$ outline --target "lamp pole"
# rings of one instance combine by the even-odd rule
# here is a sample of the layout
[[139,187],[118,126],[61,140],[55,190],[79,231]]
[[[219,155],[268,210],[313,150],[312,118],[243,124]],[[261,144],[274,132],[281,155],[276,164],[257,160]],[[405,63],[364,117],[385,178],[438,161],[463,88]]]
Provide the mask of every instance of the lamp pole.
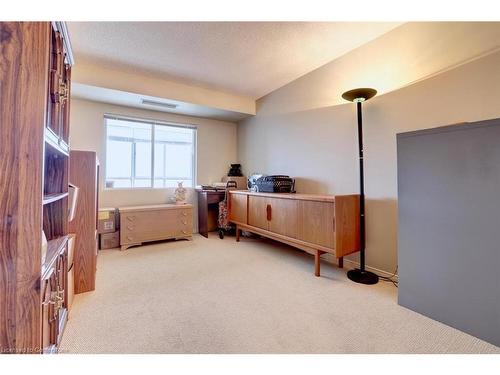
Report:
[[360,177],[359,175],[360,191],[360,257],[360,269],[363,273],[365,270],[365,245],[366,241],[365,226],[365,205],[364,182],[364,172],[363,149],[363,140],[362,117],[362,104],[361,100],[356,102],[357,109],[358,131],[359,164],[359,169]]
[[365,219],[365,204],[364,181],[363,138],[362,113],[362,103],[376,95],[377,91],[369,88],[360,88],[345,92],[342,96],[345,99],[356,103],[357,111],[358,137],[359,161],[359,173],[360,195],[360,213],[359,220],[360,236],[359,240],[360,246],[360,268],[348,271],[347,275],[349,279],[355,282],[369,285],[377,283],[379,279],[377,275],[365,269],[365,252],[366,242]]

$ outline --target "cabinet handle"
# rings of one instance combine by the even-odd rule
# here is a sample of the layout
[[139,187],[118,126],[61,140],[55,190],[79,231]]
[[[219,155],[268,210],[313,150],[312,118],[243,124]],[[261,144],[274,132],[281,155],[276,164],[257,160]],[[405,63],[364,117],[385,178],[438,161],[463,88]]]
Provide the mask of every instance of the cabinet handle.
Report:
[[68,86],[61,78],[59,81],[59,97],[60,102],[63,102],[67,100],[69,89],[68,91]]
[[134,230],[134,227],[130,225],[129,226],[128,224],[127,229],[131,231]]
[[55,290],[57,291],[51,291],[51,300],[52,300],[56,301],[62,299],[61,295],[60,290]]
[[270,204],[268,204],[266,208],[267,220],[270,221],[271,221],[272,217],[272,209]]
[[56,311],[63,307],[63,296],[62,298],[60,294],[61,294],[59,290],[57,291],[52,291],[51,294],[51,299],[49,302],[49,303],[54,305],[56,310]]

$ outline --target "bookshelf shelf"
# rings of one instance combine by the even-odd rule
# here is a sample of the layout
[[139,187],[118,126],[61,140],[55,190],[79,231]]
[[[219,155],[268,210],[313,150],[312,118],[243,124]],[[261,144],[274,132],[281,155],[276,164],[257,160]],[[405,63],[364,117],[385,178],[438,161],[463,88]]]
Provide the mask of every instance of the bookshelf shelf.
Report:
[[68,240],[68,236],[66,235],[47,241],[47,251],[44,263],[42,265],[42,274],[44,274],[48,269],[52,267],[63,248],[66,244]]
[[48,194],[44,195],[43,200],[43,205],[49,204],[55,202],[68,196],[68,192],[63,192],[65,193],[60,193]]

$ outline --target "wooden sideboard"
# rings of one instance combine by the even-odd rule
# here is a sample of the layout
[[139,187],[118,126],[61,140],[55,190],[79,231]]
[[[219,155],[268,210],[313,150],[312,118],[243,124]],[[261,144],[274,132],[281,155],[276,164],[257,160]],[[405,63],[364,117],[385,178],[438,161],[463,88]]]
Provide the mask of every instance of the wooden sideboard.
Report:
[[359,195],[341,195],[337,196],[276,193],[261,193],[245,191],[230,191],[229,198],[229,220],[236,225],[236,240],[239,241],[241,230],[252,232],[287,244],[303,250],[315,256],[315,275],[320,277],[320,256],[325,253],[332,253],[339,260],[339,267],[343,267],[343,256],[359,251]]
[[172,204],[163,204],[159,205],[137,206],[123,207],[119,208],[120,216],[120,239],[121,251],[133,246],[140,245],[145,242],[155,241],[167,239],[192,239],[193,220],[191,204],[178,205]]

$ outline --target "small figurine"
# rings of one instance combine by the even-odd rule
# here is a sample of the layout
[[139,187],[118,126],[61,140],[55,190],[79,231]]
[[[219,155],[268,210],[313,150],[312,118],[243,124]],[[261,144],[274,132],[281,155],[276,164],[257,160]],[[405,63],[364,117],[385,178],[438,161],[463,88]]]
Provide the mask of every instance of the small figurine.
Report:
[[178,182],[178,186],[175,190],[175,196],[176,204],[186,204],[186,190],[183,186],[183,182],[181,181],[182,182]]

